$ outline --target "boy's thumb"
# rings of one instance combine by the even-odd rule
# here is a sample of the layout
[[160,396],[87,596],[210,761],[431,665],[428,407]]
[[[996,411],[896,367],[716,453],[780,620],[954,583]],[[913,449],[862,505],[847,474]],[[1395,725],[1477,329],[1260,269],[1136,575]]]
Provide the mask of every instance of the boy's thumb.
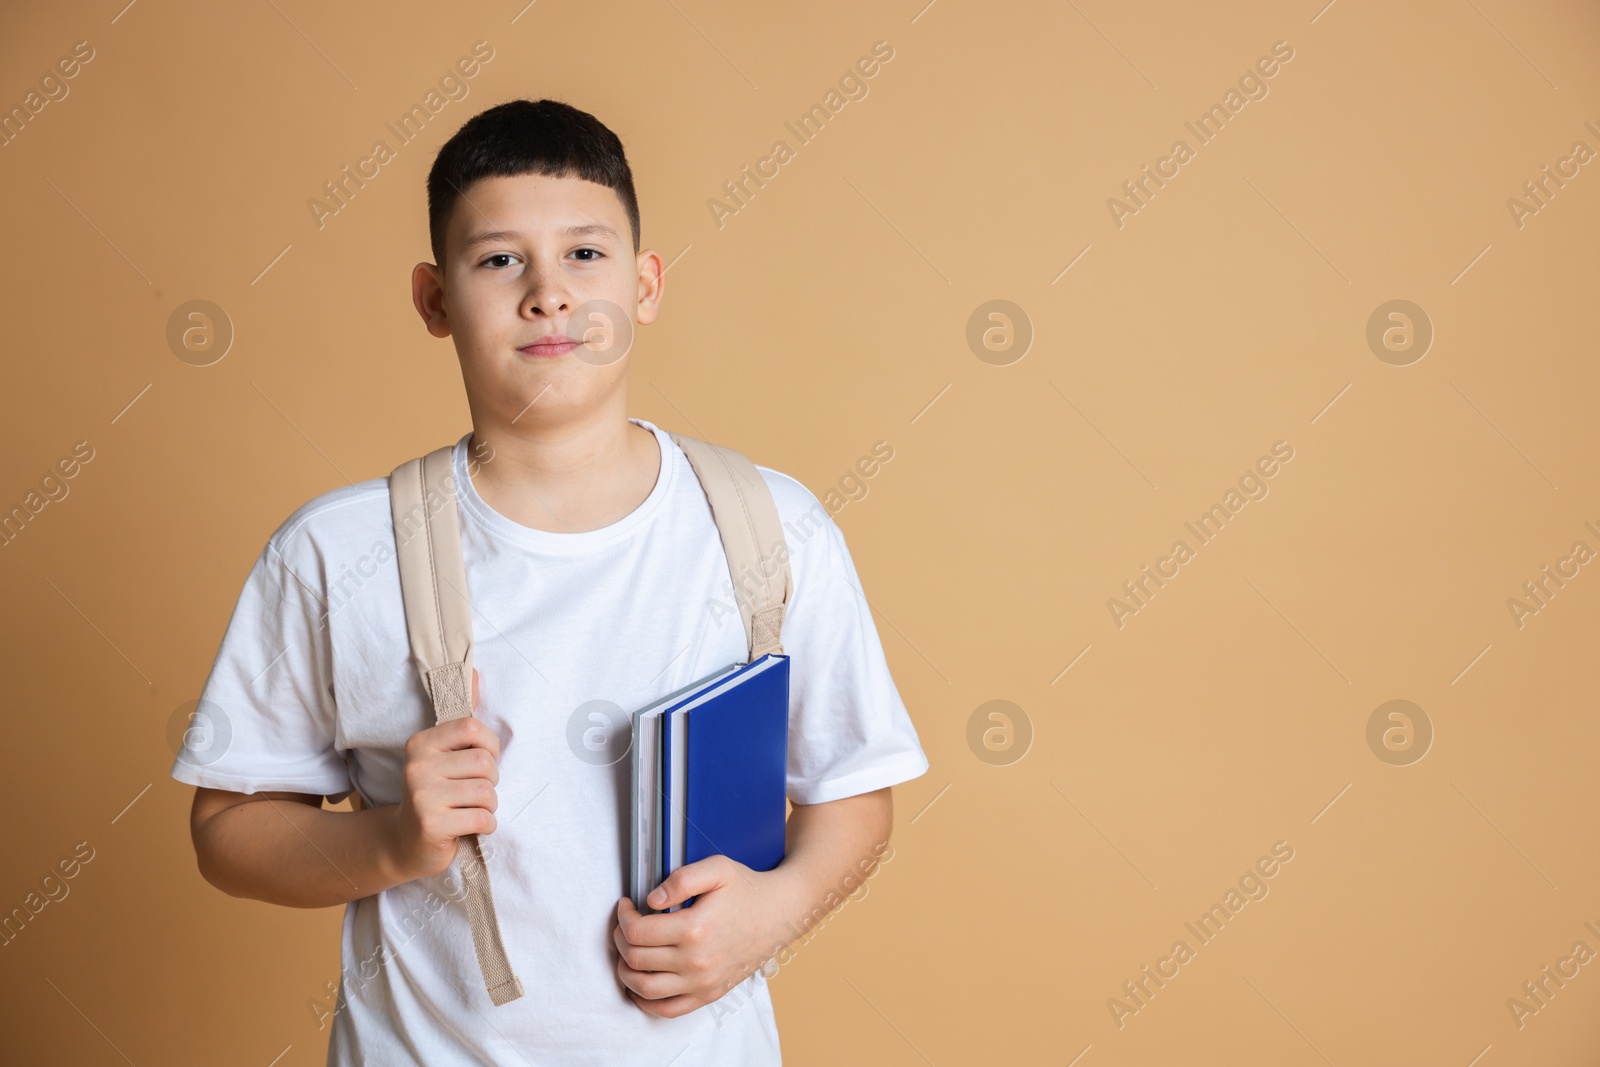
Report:
[[660,910],[683,903],[687,899],[715,888],[719,883],[714,871],[708,860],[714,857],[685,865],[672,872],[659,886],[648,895],[647,900],[651,907]]
[[685,898],[685,894],[678,893],[678,885],[681,881],[673,874],[647,896],[647,902],[651,907],[659,911],[678,903]]

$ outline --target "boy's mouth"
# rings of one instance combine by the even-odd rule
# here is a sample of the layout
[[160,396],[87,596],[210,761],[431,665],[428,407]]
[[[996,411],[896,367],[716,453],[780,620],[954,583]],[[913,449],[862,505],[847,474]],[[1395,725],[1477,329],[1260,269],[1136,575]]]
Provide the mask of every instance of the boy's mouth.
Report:
[[538,357],[550,357],[562,355],[580,346],[581,342],[561,334],[554,334],[537,339],[534,343],[518,348],[519,352],[527,356]]

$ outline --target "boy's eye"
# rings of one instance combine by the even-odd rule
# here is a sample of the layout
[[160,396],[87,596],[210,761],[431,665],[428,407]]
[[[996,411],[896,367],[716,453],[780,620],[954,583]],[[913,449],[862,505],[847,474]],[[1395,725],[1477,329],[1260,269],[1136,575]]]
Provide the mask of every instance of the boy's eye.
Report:
[[[517,259],[514,255],[507,253],[498,253],[488,257],[479,265],[498,269]],[[588,258],[582,258],[582,262],[591,262],[604,257],[604,253],[597,249],[591,248],[580,248],[574,252],[574,255],[588,254]]]

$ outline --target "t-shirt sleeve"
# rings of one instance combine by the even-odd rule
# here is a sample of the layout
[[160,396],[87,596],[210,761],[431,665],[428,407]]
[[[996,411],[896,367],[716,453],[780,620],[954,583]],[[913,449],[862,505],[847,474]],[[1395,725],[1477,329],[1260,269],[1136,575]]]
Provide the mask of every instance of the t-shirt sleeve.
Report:
[[310,573],[298,573],[280,551],[276,534],[254,563],[241,592],[169,774],[182,783],[239,792],[284,791],[339,797],[352,790],[345,759],[335,748],[335,706],[331,683],[331,641],[320,599],[306,581],[318,582],[314,561]]
[[929,766],[910,717],[891,676],[872,614],[841,530],[829,517],[813,535],[822,538],[803,573],[796,576],[792,600],[782,632],[783,651],[791,657],[791,725],[787,791],[793,804],[817,804],[869,792],[920,776]]

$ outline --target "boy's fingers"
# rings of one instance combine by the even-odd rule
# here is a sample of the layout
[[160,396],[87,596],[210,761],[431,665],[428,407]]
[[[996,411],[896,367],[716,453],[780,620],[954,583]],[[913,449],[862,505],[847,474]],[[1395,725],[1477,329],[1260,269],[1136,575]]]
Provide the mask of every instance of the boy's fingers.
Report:
[[634,945],[623,937],[619,929],[613,932],[613,942],[618,954],[621,967],[637,973],[664,972],[678,973],[673,968],[681,966],[679,953],[675,947],[642,947]]
[[500,742],[497,734],[477,716],[469,715],[453,719],[430,728],[428,732],[434,738],[433,747],[441,751],[448,751],[476,747],[486,748],[497,761],[500,756]]
[[481,750],[474,748],[466,748],[443,752],[439,759],[439,770],[444,777],[451,780],[469,780],[483,778],[495,787],[499,785],[499,776],[498,762],[490,759],[486,774],[482,762]]
[[675,928],[682,924],[676,913],[669,915],[642,915],[632,903],[631,898],[624,897],[619,900],[617,917],[618,923],[613,937],[618,941],[637,946],[669,946],[678,944],[680,940],[679,931]]
[[474,666],[472,678],[472,691],[471,700],[472,706],[475,710],[479,702],[479,677],[477,668]]

